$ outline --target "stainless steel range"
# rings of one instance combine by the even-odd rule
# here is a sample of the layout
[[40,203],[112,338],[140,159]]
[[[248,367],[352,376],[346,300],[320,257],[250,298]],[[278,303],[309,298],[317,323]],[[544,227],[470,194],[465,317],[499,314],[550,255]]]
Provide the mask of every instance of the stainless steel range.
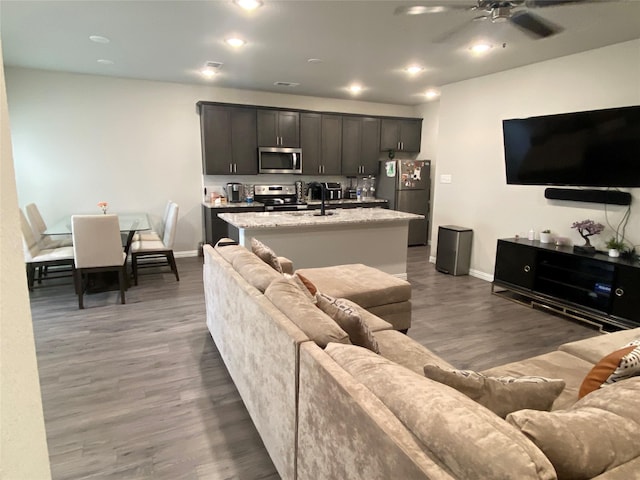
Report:
[[254,190],[254,201],[265,204],[265,211],[291,211],[307,209],[307,204],[299,200],[299,197],[296,192],[296,186],[292,184],[290,185],[255,185]]

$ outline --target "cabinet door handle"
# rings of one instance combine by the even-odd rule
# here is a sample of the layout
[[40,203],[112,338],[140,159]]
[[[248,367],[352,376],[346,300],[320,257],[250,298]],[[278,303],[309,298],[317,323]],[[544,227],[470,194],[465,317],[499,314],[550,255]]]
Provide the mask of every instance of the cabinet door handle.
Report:
[[525,265],[524,267],[524,271],[527,273],[529,273],[531,269],[532,268],[528,265]]
[[622,297],[624,294],[624,290],[621,288],[616,288],[615,293],[616,296],[618,297]]
[[229,164],[229,172],[232,173],[233,173],[233,164]]
[[238,164],[234,163],[234,170],[233,168],[234,173],[237,173],[237,165]]

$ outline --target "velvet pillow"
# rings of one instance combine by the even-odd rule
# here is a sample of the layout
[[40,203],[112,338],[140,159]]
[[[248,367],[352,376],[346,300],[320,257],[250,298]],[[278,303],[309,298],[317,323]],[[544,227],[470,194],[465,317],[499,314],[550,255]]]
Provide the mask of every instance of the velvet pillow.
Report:
[[582,382],[579,392],[579,399],[590,393],[600,388],[630,377],[640,375],[640,340],[636,340],[602,358],[591,370]]
[[495,413],[502,418],[515,411],[525,409],[544,410],[548,411],[565,386],[565,382],[560,379],[552,379],[536,376],[508,377],[492,377],[468,370],[443,369],[435,365],[424,365],[424,372],[426,377],[452,387]]
[[316,287],[308,278],[301,274],[297,272],[295,274],[299,279],[305,286],[311,295],[315,296],[317,292],[318,291]]
[[273,250],[255,238],[251,238],[251,244],[252,252],[256,255],[262,260],[278,272],[283,273],[282,267],[277,256]]
[[330,317],[349,335],[349,339],[352,344],[366,348],[376,353],[380,353],[378,344],[371,331],[365,323],[355,308],[342,300],[334,298],[328,295],[317,292],[315,296],[318,308],[319,308]]
[[634,377],[597,390],[579,400],[568,409],[551,412],[543,412],[531,410],[522,410],[508,415],[506,420],[519,429],[541,449],[554,466],[559,480],[575,480],[590,479],[640,456],[640,411],[637,407],[640,396],[640,377]]
[[303,282],[299,275],[295,274],[291,275],[286,273],[284,275],[285,278],[297,286],[300,290],[311,302],[315,304],[317,303],[315,293],[312,294],[307,287]]

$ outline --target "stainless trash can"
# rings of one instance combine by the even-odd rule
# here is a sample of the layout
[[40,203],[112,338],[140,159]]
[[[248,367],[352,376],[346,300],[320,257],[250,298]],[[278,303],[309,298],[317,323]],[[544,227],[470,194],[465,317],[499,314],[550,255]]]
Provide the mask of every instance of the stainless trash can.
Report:
[[456,276],[461,275],[468,275],[470,266],[470,260],[473,231],[468,228],[451,225],[445,226],[440,226],[438,232],[438,238],[436,258],[436,270]]

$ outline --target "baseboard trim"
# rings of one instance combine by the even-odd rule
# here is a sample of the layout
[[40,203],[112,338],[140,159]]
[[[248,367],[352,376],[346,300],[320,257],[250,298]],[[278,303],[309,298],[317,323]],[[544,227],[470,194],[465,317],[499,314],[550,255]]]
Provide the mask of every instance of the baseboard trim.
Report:
[[[470,269],[469,274],[471,276],[488,282],[492,282],[493,280],[493,275],[478,270],[472,269]],[[434,256],[430,256],[429,258],[429,262],[435,264],[436,262],[436,257]]]
[[177,258],[181,258],[194,257],[198,256],[198,250],[194,250],[190,251],[182,251],[180,252],[174,251],[174,257]]

